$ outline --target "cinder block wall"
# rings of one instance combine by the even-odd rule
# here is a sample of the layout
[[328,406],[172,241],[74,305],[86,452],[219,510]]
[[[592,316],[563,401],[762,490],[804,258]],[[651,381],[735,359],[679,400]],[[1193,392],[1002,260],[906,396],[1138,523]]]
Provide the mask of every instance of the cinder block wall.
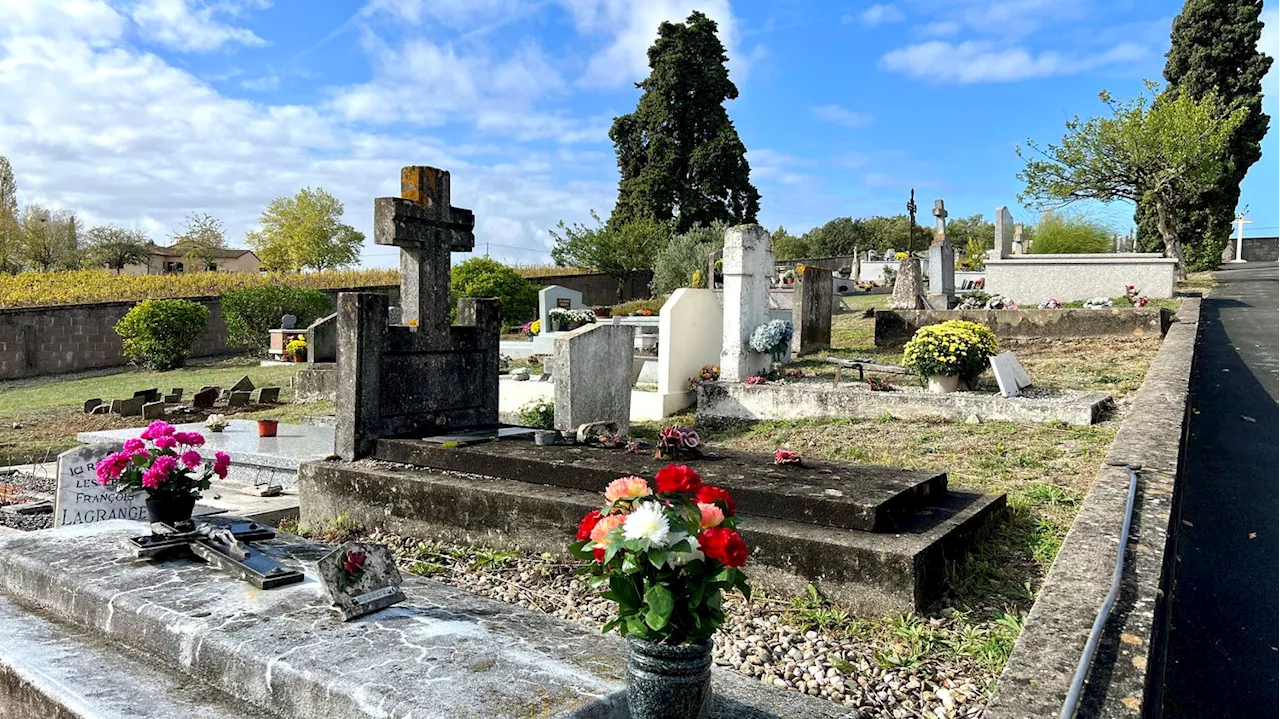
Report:
[[[114,326],[137,302],[113,302],[26,308],[0,309],[0,380],[35,377],[127,365],[128,361],[121,353],[122,340],[114,331]],[[228,345],[226,325],[222,318],[219,297],[186,298],[202,304],[211,311],[207,329],[194,344],[192,357],[204,357],[230,354],[239,351]],[[357,288],[389,295],[394,303],[398,298],[398,286]],[[352,290],[335,289],[324,291],[334,298],[338,292]]]

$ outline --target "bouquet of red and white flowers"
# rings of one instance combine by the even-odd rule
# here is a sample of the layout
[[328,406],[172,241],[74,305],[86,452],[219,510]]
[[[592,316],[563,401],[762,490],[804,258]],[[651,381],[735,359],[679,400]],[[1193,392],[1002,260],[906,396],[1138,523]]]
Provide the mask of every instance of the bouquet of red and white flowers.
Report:
[[603,596],[617,604],[617,615],[603,627],[606,632],[616,628],[625,637],[670,644],[699,643],[710,637],[726,619],[721,608],[724,590],[738,590],[749,599],[751,590],[743,570],[750,551],[736,530],[735,504],[727,490],[703,484],[700,475],[687,465],[668,465],[656,474],[652,488],[645,479],[633,476],[611,481],[604,493],[607,505],[584,516],[570,550],[575,557],[591,562],[577,571],[591,576],[592,588],[608,587]]
[[164,421],[154,421],[138,437],[125,441],[120,452],[109,455],[97,463],[95,470],[100,486],[117,481],[117,492],[131,495],[144,490],[153,498],[198,497],[200,492],[210,487],[210,480],[214,474],[225,480],[231,461],[230,456],[223,452],[216,452],[214,461],[207,464],[196,449],[205,443],[205,437],[197,432],[180,432]]

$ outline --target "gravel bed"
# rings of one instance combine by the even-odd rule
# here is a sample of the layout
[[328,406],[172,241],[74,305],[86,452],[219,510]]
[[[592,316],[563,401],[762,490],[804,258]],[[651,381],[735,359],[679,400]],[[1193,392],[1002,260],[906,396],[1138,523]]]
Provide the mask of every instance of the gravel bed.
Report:
[[[795,612],[792,603],[758,596],[750,604],[735,594],[724,601],[728,619],[714,638],[714,663],[775,686],[822,698],[859,711],[866,717],[945,719],[980,716],[994,673],[961,658],[924,658],[908,667],[885,666],[877,659],[877,651],[905,651],[891,636],[883,641],[843,638],[833,632],[803,631],[788,619]],[[494,552],[458,547],[375,531],[363,538],[389,545],[404,569],[487,597],[599,628],[610,618],[611,605],[571,572],[574,566],[549,555],[527,555],[512,551]],[[950,631],[947,617],[920,620],[943,634]]]
[[[0,501],[17,504],[45,499],[52,500],[56,490],[57,476],[16,471],[0,475],[0,486],[6,489]],[[29,515],[17,515],[0,511],[0,526],[25,531],[51,528],[53,524],[53,513]]]

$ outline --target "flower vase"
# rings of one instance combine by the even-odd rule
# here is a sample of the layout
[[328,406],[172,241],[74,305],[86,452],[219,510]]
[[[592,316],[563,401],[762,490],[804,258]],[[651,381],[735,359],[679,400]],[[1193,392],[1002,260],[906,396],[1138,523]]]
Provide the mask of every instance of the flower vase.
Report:
[[278,424],[278,420],[270,419],[262,419],[257,421],[258,432],[258,436],[264,438],[277,436]]
[[634,719],[701,719],[707,715],[711,702],[710,675],[712,644],[710,640],[695,644],[668,645],[631,638],[628,642],[627,687],[630,716]]
[[196,501],[196,497],[192,495],[183,495],[179,496],[147,497],[146,506],[150,523],[163,523],[171,526],[191,519]]
[[930,375],[928,378],[928,388],[930,392],[937,393],[951,393],[956,392],[959,384],[959,375]]

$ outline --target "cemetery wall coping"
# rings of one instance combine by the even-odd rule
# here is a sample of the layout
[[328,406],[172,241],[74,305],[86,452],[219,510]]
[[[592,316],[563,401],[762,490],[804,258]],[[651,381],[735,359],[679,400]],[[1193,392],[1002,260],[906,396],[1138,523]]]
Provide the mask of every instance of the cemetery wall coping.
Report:
[[[1169,619],[1169,592],[1174,574],[1176,547],[1172,523],[1177,521],[1184,446],[1190,408],[1190,383],[1199,328],[1200,298],[1187,298],[1130,406],[1129,415],[1120,428],[1106,459],[1142,464],[1120,596],[1103,633],[1077,715],[1079,719],[1160,716]],[[1054,562],[986,709],[986,719],[1011,719],[1057,716],[1097,613],[1109,589],[1130,482],[1124,468],[1103,464]]]
[[1169,309],[1155,307],[1135,308],[1116,307],[1108,309],[1043,309],[1034,308],[1010,310],[877,310],[875,314],[875,343],[877,347],[894,347],[903,345],[922,327],[957,319],[979,323],[989,327],[999,339],[1052,339],[1093,337],[1146,338],[1163,336],[1173,321],[1173,314]]

